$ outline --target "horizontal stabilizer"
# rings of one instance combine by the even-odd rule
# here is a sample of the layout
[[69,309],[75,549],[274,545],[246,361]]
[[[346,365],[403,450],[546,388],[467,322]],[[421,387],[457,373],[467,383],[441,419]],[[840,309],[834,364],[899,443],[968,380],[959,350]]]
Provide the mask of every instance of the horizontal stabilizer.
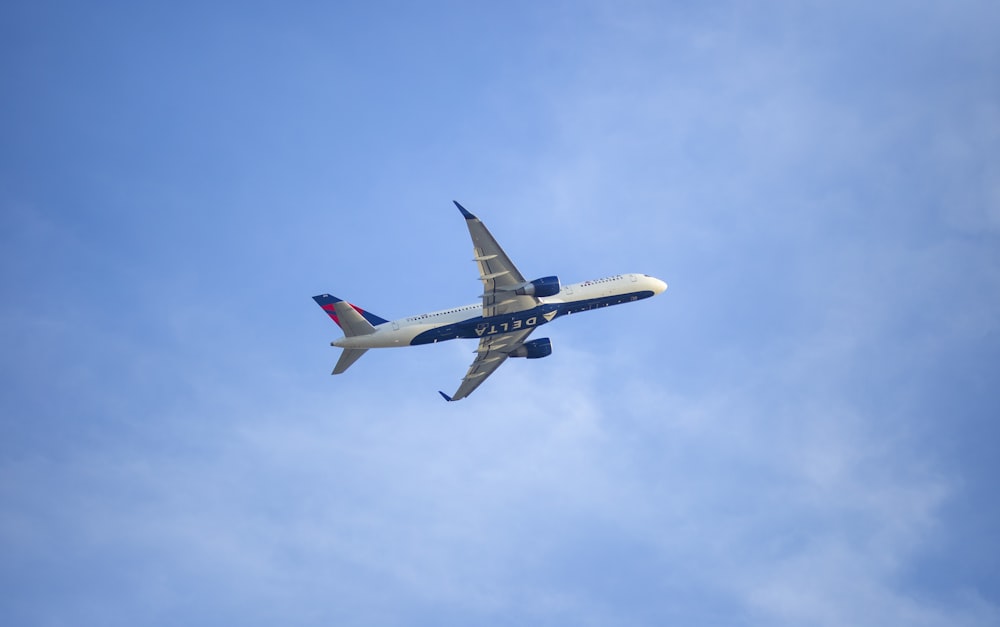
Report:
[[343,373],[365,353],[366,353],[368,349],[344,349],[332,373],[334,375]]

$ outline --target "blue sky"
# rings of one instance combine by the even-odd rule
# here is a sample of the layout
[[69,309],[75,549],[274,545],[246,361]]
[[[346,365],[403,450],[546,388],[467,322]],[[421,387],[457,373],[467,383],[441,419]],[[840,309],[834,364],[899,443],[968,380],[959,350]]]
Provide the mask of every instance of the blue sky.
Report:
[[[779,2],[249,3],[9,3],[0,22],[0,267],[4,296],[0,301],[0,622],[6,625],[961,625],[1000,624],[1000,511],[995,494],[1000,336],[1000,14],[994,2]],[[468,235],[453,198],[481,217],[527,276],[557,274],[567,283],[626,271],[654,274],[672,286],[659,298],[547,326],[555,352],[547,360],[510,362],[468,400],[446,405],[435,392],[456,387],[472,356],[469,342],[369,353],[343,377],[330,377],[338,331],[309,298],[328,291],[389,318],[470,303],[480,293]]]

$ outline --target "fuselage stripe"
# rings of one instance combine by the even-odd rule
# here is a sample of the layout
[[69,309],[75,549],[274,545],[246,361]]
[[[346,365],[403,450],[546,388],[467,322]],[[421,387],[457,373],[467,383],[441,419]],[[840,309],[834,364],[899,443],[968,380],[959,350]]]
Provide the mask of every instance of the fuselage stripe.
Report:
[[568,315],[648,298],[655,294],[651,291],[635,292],[569,302],[544,304],[529,310],[485,318],[481,316],[472,317],[465,320],[435,327],[418,334],[410,341],[410,345],[421,345],[453,339],[473,339],[523,330],[545,324],[563,315]]

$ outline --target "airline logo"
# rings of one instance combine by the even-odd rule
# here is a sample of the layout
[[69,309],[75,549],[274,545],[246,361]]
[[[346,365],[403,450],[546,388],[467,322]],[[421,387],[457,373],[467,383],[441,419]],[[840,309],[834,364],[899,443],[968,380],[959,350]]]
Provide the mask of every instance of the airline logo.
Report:
[[[532,315],[523,319],[514,319],[507,322],[483,322],[478,324],[475,330],[477,337],[479,337],[512,332],[536,326],[540,323],[538,315]],[[557,316],[558,312],[557,310],[541,313],[542,323],[549,322]]]

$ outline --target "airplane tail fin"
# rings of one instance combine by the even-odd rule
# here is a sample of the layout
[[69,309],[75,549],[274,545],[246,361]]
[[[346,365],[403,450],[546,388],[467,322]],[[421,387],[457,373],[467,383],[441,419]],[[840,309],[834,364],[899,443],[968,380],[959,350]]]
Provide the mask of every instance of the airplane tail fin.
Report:
[[[329,294],[324,294],[313,297],[314,301],[325,311],[333,321],[345,331],[345,335],[349,335],[336,308],[337,303],[344,303],[342,300]],[[354,305],[345,303],[356,312],[371,326],[375,326],[386,323],[388,321],[370,312],[364,310]],[[354,333],[356,335],[361,333]]]
[[[346,337],[350,337],[375,333],[375,326],[388,322],[387,320],[328,294],[313,297],[317,303],[342,330]],[[361,357],[369,349],[359,349],[345,348],[342,353],[332,373],[334,375],[343,373]]]
[[345,337],[350,337],[373,334],[376,331],[373,325],[367,320],[351,305],[343,301],[339,301],[334,304],[334,311],[331,317],[335,314],[335,320],[341,328],[344,333]]

